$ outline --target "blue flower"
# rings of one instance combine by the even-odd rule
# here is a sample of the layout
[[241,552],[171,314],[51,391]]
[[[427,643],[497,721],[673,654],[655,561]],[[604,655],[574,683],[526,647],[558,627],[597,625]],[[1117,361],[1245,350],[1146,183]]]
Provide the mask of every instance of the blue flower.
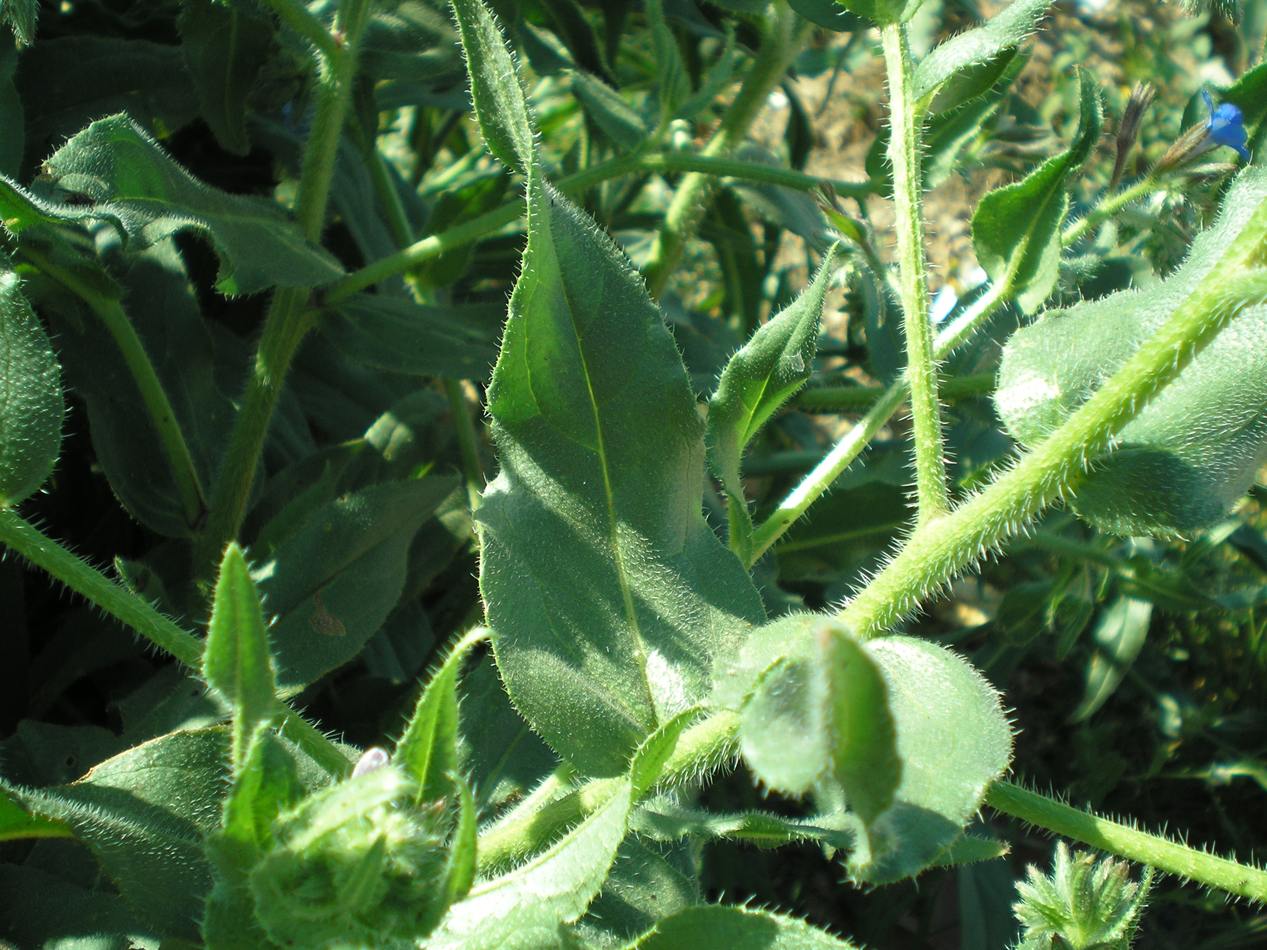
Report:
[[1200,91],[1210,113],[1210,117],[1206,127],[1206,139],[1218,145],[1234,148],[1242,158],[1247,160],[1251,157],[1247,147],[1247,134],[1244,126],[1242,110],[1234,104],[1225,102],[1215,108],[1210,93],[1204,89]]

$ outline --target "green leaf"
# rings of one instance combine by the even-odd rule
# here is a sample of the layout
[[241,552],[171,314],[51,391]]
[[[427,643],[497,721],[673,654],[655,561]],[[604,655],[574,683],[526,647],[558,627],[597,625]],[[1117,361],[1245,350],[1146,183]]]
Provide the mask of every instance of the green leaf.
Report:
[[750,669],[759,669],[771,655],[779,657],[762,671],[752,691],[743,704],[739,734],[741,753],[758,778],[776,790],[801,796],[829,777],[841,786],[851,809],[870,823],[891,805],[904,768],[896,749],[895,728],[882,671],[867,649],[835,621],[812,615],[794,615],[774,622],[751,635],[738,662]]
[[202,115],[221,146],[233,154],[244,156],[250,151],[251,144],[247,134],[246,121],[247,101],[267,60],[273,41],[272,20],[259,15],[249,4],[224,5],[213,0],[190,0],[182,5],[177,21],[185,59],[197,90]]
[[865,822],[848,866],[855,880],[879,884],[910,877],[936,861],[960,836],[965,824],[977,811],[989,786],[1006,771],[1011,758],[1012,734],[997,693],[975,668],[955,653],[926,641],[901,636],[869,641],[865,647],[885,675],[902,771],[892,806],[872,821]]
[[925,0],[835,0],[843,7],[851,13],[873,23],[878,26],[882,26],[910,20]]
[[355,657],[392,611],[404,587],[409,548],[418,529],[444,500],[453,486],[452,479],[432,477],[404,482],[386,483],[346,494],[314,511],[297,530],[280,544],[271,560],[257,566],[256,578],[270,611],[279,617],[270,632],[277,662],[279,684],[285,692],[293,692]]
[[681,839],[700,840],[731,840],[762,848],[775,848],[806,841],[818,842],[844,852],[851,847],[854,837],[836,815],[796,819],[761,811],[722,814],[689,807],[665,800],[651,802],[636,810],[631,820],[631,827],[638,835],[659,841],[669,841]]
[[0,508],[15,505],[40,488],[50,475],[60,449],[62,420],[64,412],[59,366],[48,336],[23,294],[17,274],[11,270],[7,259],[0,252]]
[[143,39],[83,34],[43,39],[21,54],[16,82],[26,113],[26,152],[29,162],[37,162],[92,120],[123,112],[157,135],[175,133],[198,116],[198,99],[180,46]]
[[0,6],[0,22],[10,27],[13,31],[18,47],[30,46],[34,42],[39,14],[39,0],[5,0]]
[[233,721],[231,754],[235,773],[243,768],[249,742],[261,724],[267,724],[273,717],[276,685],[266,628],[259,596],[241,549],[232,541],[225,550],[215,588],[203,657],[203,676],[210,687],[220,693],[233,708]]
[[1102,125],[1102,109],[1098,91],[1087,73],[1080,71],[1080,119],[1070,149],[1044,163],[1021,181],[992,191],[982,199],[972,219],[973,243],[980,263],[994,283],[1008,287],[1025,313],[1034,313],[1054,290],[1059,275],[1060,231],[1068,209],[1067,181],[1089,157],[1099,139]]
[[1145,342],[1201,283],[1215,281],[1227,294],[1227,324],[1172,382],[1148,401],[1117,434],[1116,447],[1088,460],[1089,473],[1075,490],[1074,510],[1103,530],[1122,535],[1186,535],[1220,520],[1249,487],[1267,454],[1267,350],[1258,344],[1267,326],[1260,266],[1264,229],[1261,211],[1267,199],[1267,172],[1249,167],[1233,181],[1215,224],[1196,238],[1189,257],[1172,275],[1141,290],[1128,290],[1052,313],[1013,334],[1004,350],[994,403],[1007,429],[1022,445],[1035,445],[1075,410]]
[[0,842],[8,841],[50,837],[55,838],[70,836],[72,833],[64,823],[31,814],[4,789],[0,787]]
[[818,26],[838,32],[854,32],[868,28],[867,24],[855,15],[848,12],[835,0],[789,0],[789,6],[803,17]]
[[1151,602],[1121,595],[1102,611],[1092,632],[1092,654],[1087,668],[1083,697],[1069,717],[1069,722],[1078,723],[1087,720],[1113,695],[1146,643],[1153,607]]
[[396,747],[392,761],[417,785],[418,802],[438,801],[447,798],[454,785],[451,776],[459,769],[459,720],[458,687],[459,674],[471,651],[487,638],[487,631],[478,628],[458,642],[429,681],[422,693],[407,726]]
[[487,401],[503,471],[489,487],[477,515],[482,531],[481,579],[497,660],[513,702],[543,738],[586,774],[621,775],[633,750],[658,726],[701,699],[707,691],[713,659],[730,651],[750,623],[761,618],[760,600],[740,563],[723,549],[702,517],[703,431],[681,358],[641,279],[596,225],[533,173],[528,184],[529,240]]
[[658,81],[657,93],[660,107],[660,121],[662,125],[677,115],[680,106],[689,97],[691,90],[690,78],[687,73],[681,50],[665,18],[663,0],[646,0],[645,13],[650,29]]
[[649,131],[639,114],[621,96],[618,92],[596,77],[579,70],[572,73],[572,86],[574,94],[589,117],[603,134],[614,144],[626,150],[636,150],[649,135]]
[[709,404],[707,437],[710,469],[722,484],[730,502],[732,517],[747,515],[741,476],[743,451],[772,415],[810,379],[825,295],[838,265],[839,245],[832,246],[810,285],[795,301],[759,329],[727,363]]
[[1016,47],[1033,32],[1053,0],[1015,0],[980,26],[957,35],[936,47],[918,64],[912,79],[914,99],[926,107],[932,102],[932,112],[943,112],[976,97],[990,88],[1006,68]]
[[4,920],[4,936],[8,946],[65,950],[148,950],[161,946],[161,935],[155,929],[142,925],[134,912],[119,895],[100,888],[90,888],[68,876],[30,865],[0,864],[0,920]]
[[489,317],[491,308],[478,305],[440,307],[419,304],[411,300],[376,294],[354,296],[323,315],[321,333],[341,352],[353,360],[378,369],[416,376],[433,376],[483,380],[496,357]]
[[444,904],[449,906],[466,896],[470,891],[475,879],[477,867],[478,810],[469,782],[459,778],[453,782],[457,795],[459,813],[457,823],[451,838],[449,855],[446,864],[444,880]]
[[629,781],[621,780],[615,785],[610,799],[542,854],[505,875],[475,885],[465,899],[453,905],[437,932],[430,937],[427,946],[433,950],[476,950],[507,946],[541,948],[559,946],[559,925],[578,919],[601,889],[626,830],[632,791]]
[[627,946],[626,950],[695,950],[702,947],[724,947],[730,950],[849,950],[853,945],[795,918],[759,909],[728,905],[705,905],[682,910],[658,922],[654,928]]
[[225,294],[251,294],[274,286],[311,287],[334,280],[343,270],[327,252],[305,241],[299,230],[274,205],[258,199],[228,194],[200,182],[169,157],[153,139],[124,114],[96,121],[73,137],[46,162],[45,170],[59,187],[92,200],[91,216],[105,219],[143,247],[190,228],[210,240],[221,260],[216,287]]
[[699,903],[701,898],[693,844],[686,842],[663,845],[632,835],[622,842],[611,870],[597,899],[589,906],[586,916],[571,928],[571,936],[583,948],[619,947],[642,934],[661,918]]
[[8,788],[9,793],[33,814],[66,824],[91,851],[145,927],[154,927],[168,936],[197,940],[197,917],[212,880],[203,856],[202,837],[218,826],[222,797],[227,787],[225,769],[229,741],[223,728],[173,733],[136,747],[99,765],[80,781],[64,786],[38,790]]
[[516,65],[498,21],[482,0],[451,0],[467,64],[474,110],[487,146],[498,159],[513,169],[525,171],[532,162],[535,148],[533,124]]

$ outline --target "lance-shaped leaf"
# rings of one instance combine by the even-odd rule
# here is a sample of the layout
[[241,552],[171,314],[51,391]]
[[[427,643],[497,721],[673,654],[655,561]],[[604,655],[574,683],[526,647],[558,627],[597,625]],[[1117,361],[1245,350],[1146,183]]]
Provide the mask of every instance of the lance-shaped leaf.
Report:
[[756,591],[738,561],[723,549],[701,515],[704,432],[680,356],[645,286],[616,247],[578,210],[533,173],[528,186],[528,244],[488,397],[502,468],[477,513],[482,530],[481,582],[497,658],[511,699],[543,738],[587,774],[620,774],[633,750],[660,724],[699,701],[707,691],[714,657],[729,651],[762,610]]
[[40,488],[51,472],[59,451],[64,408],[59,367],[49,337],[22,292],[17,274],[9,268],[7,259],[0,254],[0,508],[16,504]]
[[57,837],[69,837],[72,833],[64,823],[35,815],[29,812],[4,789],[0,787],[0,842],[33,838]]
[[458,818],[449,843],[449,854],[445,865],[443,901],[448,907],[469,893],[476,877],[477,861],[478,810],[469,782],[459,778],[454,781],[458,804]]
[[7,0],[0,9],[0,22],[10,27],[13,31],[18,47],[30,46],[34,41],[39,13],[39,0]]
[[725,839],[763,848],[776,848],[801,842],[814,841],[841,850],[848,850],[853,841],[853,834],[836,815],[805,819],[793,818],[755,810],[739,813],[714,813],[665,800],[651,802],[636,810],[631,820],[631,827],[638,835],[660,841],[669,841],[686,838],[703,841]]
[[598,78],[586,72],[578,70],[572,73],[572,88],[577,99],[599,130],[616,145],[627,150],[635,150],[646,140],[649,133],[640,115],[622,97],[618,92]]
[[143,924],[171,937],[195,940],[198,934],[197,918],[211,882],[210,870],[203,857],[202,837],[218,827],[226,780],[228,738],[223,728],[173,733],[131,749],[97,766],[77,783],[38,790],[8,787],[6,791],[34,815],[65,824],[90,850]]
[[398,768],[416,784],[418,801],[437,801],[447,797],[453,785],[451,777],[459,768],[458,748],[459,732],[458,680],[461,669],[471,650],[487,638],[487,631],[481,628],[465,636],[457,643],[428,683],[419,700],[403,735],[397,744],[393,760]]
[[1033,32],[1053,0],[1014,0],[1011,4],[980,26],[955,36],[934,48],[917,66],[912,81],[914,98],[925,107],[939,113],[955,107],[988,90],[1006,69],[1017,46]]
[[626,779],[615,785],[611,798],[545,852],[505,875],[475,885],[466,898],[451,906],[439,929],[428,939],[428,950],[482,950],[507,946],[540,947],[559,946],[559,926],[577,920],[600,891],[625,833],[633,789]]
[[516,65],[498,21],[482,0],[451,0],[468,69],[472,103],[487,146],[496,157],[511,168],[524,172],[531,163],[535,146],[533,126]]
[[202,115],[221,146],[237,155],[247,155],[251,146],[246,127],[247,101],[271,49],[273,38],[272,21],[247,4],[222,4],[209,0],[191,0],[182,6],[177,21],[186,62],[195,86]]
[[1153,602],[1121,595],[1101,613],[1092,634],[1093,652],[1087,668],[1083,696],[1075,710],[1069,716],[1069,721],[1075,723],[1086,721],[1110,698],[1127,674],[1146,642],[1153,608]]
[[233,708],[232,756],[235,772],[243,767],[249,743],[259,726],[272,718],[276,683],[260,599],[242,551],[235,543],[230,543],[224,553],[215,589],[203,658],[203,675],[208,685],[221,694]]
[[92,208],[79,208],[76,217],[98,217],[112,222],[129,239],[147,246],[188,228],[210,240],[220,259],[217,287],[225,294],[252,294],[273,286],[312,287],[337,278],[343,270],[327,252],[305,241],[299,229],[275,206],[263,200],[225,193],[194,178],[126,115],[117,115],[96,121],[74,136],[45,163],[44,170],[60,188],[93,201]]
[[1035,312],[1050,295],[1059,277],[1060,229],[1068,209],[1067,180],[1087,161],[1099,138],[1102,125],[1102,111],[1099,93],[1088,74],[1080,71],[1080,118],[1070,149],[1044,163],[1022,180],[989,193],[980,202],[972,220],[973,243],[980,263],[994,283],[1006,286],[1026,313]]
[[270,610],[279,616],[270,636],[276,653],[279,683],[283,690],[293,692],[355,657],[370,637],[376,633],[396,605],[404,586],[410,546],[420,527],[448,495],[453,486],[452,479],[431,477],[403,482],[382,483],[344,495],[308,514],[299,528],[279,545],[272,560],[257,566],[257,578]]
[[651,33],[658,83],[657,91],[660,108],[660,121],[662,126],[676,115],[680,106],[691,93],[691,84],[679,46],[665,18],[663,0],[646,0],[645,13]]
[[1261,250],[1267,235],[1267,171],[1249,167],[1236,178],[1214,225],[1195,239],[1190,256],[1172,275],[1141,290],[1128,290],[1053,313],[1015,333],[1005,347],[994,403],[1009,432],[1026,446],[1038,443],[1095,392],[1188,298],[1205,289],[1214,294],[1228,323],[1170,384],[1149,400],[1118,433],[1115,449],[1089,461],[1091,470],[1075,491],[1074,510],[1102,529],[1119,534],[1185,535],[1216,522],[1246,492],[1267,455],[1267,347],[1261,345],[1267,325]]
[[624,950],[694,950],[701,947],[725,947],[729,950],[850,950],[854,945],[796,918],[753,908],[729,905],[703,905],[682,910],[658,922],[654,928],[627,946]]
[[837,265],[840,245],[834,245],[828,253],[809,287],[789,306],[756,331],[746,344],[728,360],[709,404],[708,441],[710,467],[732,499],[743,500],[740,474],[743,451],[773,414],[805,384],[811,374],[825,295]]

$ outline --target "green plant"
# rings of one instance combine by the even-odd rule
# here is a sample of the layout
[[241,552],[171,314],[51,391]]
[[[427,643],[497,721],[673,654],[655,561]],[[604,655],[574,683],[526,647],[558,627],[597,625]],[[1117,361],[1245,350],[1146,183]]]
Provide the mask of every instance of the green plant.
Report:
[[[1159,615],[1253,617],[1263,597],[1236,557],[1267,565],[1253,519],[1228,518],[1267,458],[1262,338],[1267,321],[1267,172],[1208,161],[1262,145],[1267,65],[1249,70],[1157,160],[1128,176],[1145,96],[1102,176],[1103,96],[1086,70],[1064,85],[1068,145],[975,204],[971,241],[987,279],[938,326],[931,298],[926,183],[982,162],[1014,167],[1039,114],[1011,91],[1047,2],[1019,0],[984,24],[938,43],[937,3],[719,0],[710,6],[395,0],[84,4],[37,41],[35,3],[0,7],[23,50],[0,55],[0,114],[25,137],[0,159],[0,542],[177,662],[150,661],[102,620],[90,647],[70,642],[79,664],[120,690],[118,729],[19,725],[0,787],[1,877],[23,946],[98,934],[107,945],[382,946],[844,947],[854,943],[788,913],[708,900],[705,844],[812,845],[857,887],[891,885],[946,868],[967,876],[1009,850],[1000,833],[973,820],[983,808],[1148,866],[1138,885],[1122,863],[1057,850],[1054,873],[1019,884],[1022,946],[1128,946],[1156,870],[1256,904],[1267,898],[1267,871],[1071,805],[1007,778],[1024,749],[994,684],[1041,647],[1067,662],[1098,612],[1074,721],[1087,722],[1124,685]],[[810,121],[786,75],[814,69],[813,26],[847,35],[836,68],[878,29],[890,117],[867,182],[828,181],[803,171]],[[952,648],[932,641],[940,622],[910,619],[958,576],[1033,528],[1015,553],[994,618]],[[1158,249],[1150,285],[1134,291],[1122,256],[1163,232],[1165,203],[1188,190],[1184,262],[1171,270]],[[866,409],[825,454],[779,453],[807,433],[792,407]],[[776,89],[790,102],[787,168],[746,141]],[[844,474],[909,399],[913,504],[900,438]],[[892,200],[896,266],[884,264],[868,207]],[[777,252],[793,232],[812,277],[799,295]],[[991,393],[1003,430],[980,404],[948,417],[942,402]],[[833,285],[848,286],[849,329],[828,322]],[[54,538],[63,533],[116,567],[113,579]],[[128,61],[137,74],[113,86],[92,64]],[[787,462],[799,477],[758,482],[753,472]],[[498,473],[492,471],[473,393],[485,407]],[[112,494],[98,528],[73,527]],[[1049,509],[1064,500],[1096,533]],[[711,118],[716,129],[698,151],[688,141]],[[354,740],[336,742],[298,710]]]

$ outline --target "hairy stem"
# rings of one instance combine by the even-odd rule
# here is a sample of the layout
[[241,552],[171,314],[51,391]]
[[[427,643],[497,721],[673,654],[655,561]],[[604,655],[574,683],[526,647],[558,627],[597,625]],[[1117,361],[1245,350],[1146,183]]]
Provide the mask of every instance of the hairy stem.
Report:
[[[273,296],[239,411],[212,490],[207,527],[195,545],[195,571],[206,577],[212,576],[224,547],[240,529],[272,416],[293,357],[314,322],[307,308],[308,291],[282,287]],[[317,105],[312,129],[305,147],[296,202],[296,218],[305,237],[316,242],[321,236],[336,157],[355,76],[359,41],[368,16],[369,0],[345,0],[340,6],[335,31],[340,38],[332,55],[321,57],[318,66]]]
[[987,791],[986,802],[993,809],[1054,833],[1204,885],[1259,902],[1267,901],[1267,871],[1189,847],[1071,806],[1008,782],[997,782]]
[[[806,412],[829,413],[851,412],[868,409],[887,393],[889,387],[879,386],[853,385],[849,386],[817,386],[804,390],[795,401],[796,408]],[[978,373],[943,379],[940,386],[940,397],[948,402],[990,395],[994,391],[996,380],[994,373]]]
[[912,79],[913,67],[905,23],[895,23],[881,27],[890,101],[891,125],[889,152],[893,175],[900,296],[903,310],[907,360],[906,377],[910,390],[919,522],[925,522],[944,514],[950,507],[938,392],[938,371],[934,355],[922,218],[921,121],[913,96]]
[[265,4],[276,14],[281,21],[307,40],[323,58],[332,58],[338,53],[334,38],[321,20],[311,12],[301,0],[264,0]]
[[[1267,872],[1198,851],[1157,836],[1113,822],[1002,780],[988,788],[984,801],[997,811],[1129,859],[1138,861],[1208,886],[1259,901],[1267,899]],[[480,870],[486,872],[523,860],[545,847],[570,826],[608,801],[617,778],[594,779],[560,796],[540,795],[534,808],[520,808],[482,832],[477,850]],[[662,781],[666,784],[698,774],[702,765],[714,764],[732,755],[739,718],[735,713],[719,710],[686,731],[676,753],[666,765]]]
[[[558,180],[555,184],[565,195],[576,196],[602,182],[627,175],[648,172],[693,172],[701,175],[742,179],[807,191],[826,185],[843,197],[862,197],[872,191],[871,184],[821,178],[790,169],[753,162],[682,152],[665,151],[619,156]],[[326,303],[335,304],[383,280],[399,275],[446,252],[471,244],[500,230],[522,217],[524,210],[523,200],[517,199],[460,224],[421,239],[399,252],[374,262],[332,284],[322,295]]]
[[23,246],[22,253],[39,271],[77,296],[89,307],[113,338],[136,385],[179,495],[185,521],[192,530],[199,524],[205,509],[205,494],[187,442],[171,403],[139,336],[119,301],[96,291],[70,271],[60,267],[34,249]]
[[[736,97],[702,153],[707,158],[724,158],[741,143],[770,93],[781,79],[800,47],[807,21],[803,21],[784,4],[778,3],[770,16],[761,47]],[[655,240],[645,269],[648,289],[653,298],[660,297],[681,257],[687,241],[694,232],[705,212],[716,181],[708,174],[693,171],[684,176],[673,196]]]
[[[0,509],[0,543],[8,548],[134,631],[154,646],[171,655],[197,676],[201,668],[203,641],[163,614],[143,598],[95,568],[54,539],[50,538],[11,509]],[[309,755],[320,767],[336,777],[346,774],[352,768],[346,757],[334,744],[279,698],[273,709],[282,734]]]
[[[1245,303],[1267,298],[1267,271],[1253,271],[1236,276],[1237,263],[1228,268],[1216,267],[1150,339],[1076,411],[1018,463],[937,523],[919,527],[884,569],[840,612],[841,619],[862,638],[879,635],[916,607],[923,598],[990,549],[1016,533],[1041,510],[1077,486],[1091,461],[1112,447],[1114,437],[1156,393],[1175,377]],[[1267,228],[1267,204],[1263,205],[1228,254],[1248,262],[1255,251],[1254,242]]]
[[1107,198],[1099,205],[1082,218],[1070,224],[1062,233],[1062,243],[1066,246],[1071,245],[1128,205],[1148,194],[1160,190],[1164,190],[1167,186],[1150,176],[1146,176],[1131,186]]

